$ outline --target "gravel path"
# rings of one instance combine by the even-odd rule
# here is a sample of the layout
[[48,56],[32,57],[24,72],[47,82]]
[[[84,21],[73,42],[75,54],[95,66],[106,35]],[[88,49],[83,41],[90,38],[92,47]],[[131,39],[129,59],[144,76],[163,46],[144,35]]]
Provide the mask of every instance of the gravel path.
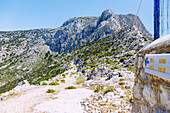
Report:
[[[74,76],[70,77],[71,72],[75,72],[77,70],[73,69],[66,72],[65,73],[69,72],[69,73],[65,79],[66,83],[60,83],[60,85],[56,86],[49,86],[51,85],[43,86],[30,86],[26,91],[22,91],[16,95],[10,96],[6,99],[2,101],[0,101],[0,113],[28,113],[39,112],[37,113],[44,111],[52,113],[61,113],[56,110],[57,109],[59,109],[59,111],[63,112],[63,110],[68,113],[71,113],[70,111],[74,111],[73,113],[75,113],[77,109],[78,110],[82,112],[81,109],[80,102],[83,97],[85,98],[91,94],[91,91],[90,91],[86,89],[67,90],[65,92],[65,87],[72,85],[77,86],[75,85],[75,81],[76,81]],[[46,92],[49,89],[53,89],[57,91],[53,94],[46,93]],[[58,98],[59,99],[52,100],[52,95],[57,95],[57,96]],[[37,110],[34,110],[34,106],[35,108]],[[67,108],[65,107],[63,106],[67,106]],[[48,104],[51,103],[52,101],[52,104]],[[58,96],[57,94],[59,92]]]
[[47,93],[45,92],[49,89],[53,89],[57,91],[65,90],[64,89],[64,88],[70,85],[74,85],[72,84],[76,81],[75,80],[73,77],[69,77],[65,79],[66,81],[66,83],[59,83],[62,85],[56,86],[49,86],[51,85],[45,86],[35,86],[30,88],[26,91],[22,92],[20,92],[20,94],[10,97],[7,99],[3,101],[0,101],[0,113],[19,113],[32,112],[33,109],[32,109],[34,106],[47,100],[51,97],[52,94]]
[[83,113],[83,108],[82,108],[80,103],[82,100],[83,99],[88,97],[94,92],[91,90],[87,89],[83,88],[85,89],[75,89],[63,91],[58,93],[57,97],[59,98],[54,100],[44,102],[44,103],[38,105],[33,109],[35,109],[35,113],[39,112],[56,113]]

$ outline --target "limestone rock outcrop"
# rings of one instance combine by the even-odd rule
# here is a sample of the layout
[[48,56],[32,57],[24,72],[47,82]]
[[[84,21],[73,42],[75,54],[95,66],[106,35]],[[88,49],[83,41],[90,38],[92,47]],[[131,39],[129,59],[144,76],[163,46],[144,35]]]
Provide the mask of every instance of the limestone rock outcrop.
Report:
[[[131,14],[123,15],[118,15],[114,14],[111,10],[107,9],[102,13],[100,17],[78,17],[72,18],[63,23],[63,25],[62,26],[57,28],[55,33],[47,33],[42,36],[42,37],[46,42],[46,43],[50,48],[53,52],[63,53],[64,52],[71,52],[75,49],[79,48],[80,47],[84,44],[86,44],[90,42],[96,41],[103,38],[107,36],[113,35],[118,32],[125,29],[125,30],[129,31],[129,30],[131,27],[135,18],[135,15]],[[136,36],[131,38],[138,38],[138,36],[145,37],[151,37],[151,35],[146,29],[141,21],[138,17],[134,26],[132,29],[132,34],[136,34]],[[126,35],[124,36],[129,36],[129,32],[128,32],[124,34]]]

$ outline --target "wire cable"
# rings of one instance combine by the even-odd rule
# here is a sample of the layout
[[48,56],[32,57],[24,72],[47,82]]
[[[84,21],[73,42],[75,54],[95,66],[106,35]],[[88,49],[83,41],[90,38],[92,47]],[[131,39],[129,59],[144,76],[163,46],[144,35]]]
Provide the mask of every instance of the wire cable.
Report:
[[131,28],[129,33],[130,33],[127,39],[126,43],[124,47],[125,48],[129,39],[131,35],[132,30],[138,16],[138,12],[139,13],[142,2],[142,0],[141,0],[137,13],[134,20]]

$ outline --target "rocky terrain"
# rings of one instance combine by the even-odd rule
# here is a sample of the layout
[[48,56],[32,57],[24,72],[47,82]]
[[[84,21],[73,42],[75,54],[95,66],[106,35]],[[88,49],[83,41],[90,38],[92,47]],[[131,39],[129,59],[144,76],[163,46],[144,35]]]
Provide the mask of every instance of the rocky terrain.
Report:
[[[56,33],[50,33],[44,34],[42,38],[47,41],[47,45],[49,45],[52,51],[60,53],[67,52],[71,52],[75,49],[79,48],[80,47],[84,44],[86,44],[90,42],[96,41],[105,37],[108,36],[112,35],[120,31],[125,29],[129,30],[131,27],[135,18],[135,15],[130,14],[124,15],[116,15],[110,10],[105,10],[101,15],[100,17],[82,17],[72,18],[63,23],[64,24],[60,27],[56,29]],[[134,35],[138,35],[137,34],[142,37],[151,37],[151,35],[146,29],[138,17],[137,20],[132,30]],[[126,35],[129,35],[129,33],[126,33]]]
[[[25,80],[19,83],[18,86],[8,92],[4,93],[0,96],[1,101],[0,102],[0,112],[4,113],[8,113],[15,112],[13,113],[33,112],[37,113],[41,112],[56,113],[71,112],[78,113],[82,112],[93,113],[102,113],[106,112],[113,113],[123,112],[130,113],[131,109],[131,104],[133,100],[132,97],[132,91],[134,76],[133,72],[128,71],[124,71],[120,69],[116,69],[112,71],[112,77],[97,77],[96,79],[90,80],[84,82],[79,80],[81,72],[77,73],[77,68],[72,61],[71,66],[72,68],[57,76],[45,81],[42,81],[40,86],[31,85]],[[56,92],[49,94],[45,92],[49,89],[55,89]],[[69,90],[65,89],[69,86],[75,86]],[[57,82],[59,84],[53,84]],[[64,80],[66,82],[61,82]]]
[[[134,61],[136,53],[141,49],[152,41],[151,34],[146,29],[138,17],[133,29],[131,26],[135,16],[131,14],[125,15],[116,15],[110,10],[105,10],[100,17],[80,17],[72,18],[63,23],[61,27],[54,29],[40,29],[21,31],[0,32],[0,99],[2,99],[2,105],[6,106],[5,102],[9,103],[15,100],[10,100],[7,98],[19,93],[21,100],[24,96],[23,91],[28,95],[29,91],[38,91],[37,88],[40,88],[40,92],[45,96],[41,101],[38,100],[29,106],[28,111],[42,112],[51,111],[48,107],[49,102],[46,102],[49,98],[55,101],[59,101],[63,102],[62,99],[57,100],[58,97],[65,98],[69,98],[66,96],[58,96],[61,94],[55,94],[51,97],[44,92],[49,88],[55,88],[57,92],[65,93],[64,88],[69,85],[73,85],[77,88],[75,92],[88,89],[89,92],[85,98],[80,98],[80,94],[75,98],[79,98],[76,102],[78,102],[81,110],[88,112],[116,112],[114,113],[123,112],[131,112],[131,103],[133,102],[132,95],[132,91],[134,76],[133,72],[134,70]],[[56,106],[52,106],[51,112],[55,111]],[[66,91],[66,93],[72,93],[75,91]],[[6,112],[6,109],[4,108],[2,112]],[[79,78],[81,82],[77,84]],[[47,108],[42,107],[47,104]],[[36,97],[36,95],[29,95],[31,96]],[[46,87],[43,91],[42,87]],[[45,104],[41,103],[45,100]],[[51,87],[52,84],[56,87]],[[130,32],[131,28],[133,32]],[[128,39],[129,34],[130,38]],[[23,109],[25,109],[23,105]]]

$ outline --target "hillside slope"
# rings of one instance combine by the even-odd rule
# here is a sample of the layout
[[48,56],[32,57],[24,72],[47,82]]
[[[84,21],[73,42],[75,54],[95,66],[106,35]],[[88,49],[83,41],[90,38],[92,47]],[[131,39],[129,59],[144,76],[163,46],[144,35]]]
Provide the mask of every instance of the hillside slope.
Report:
[[[128,35],[130,35],[130,29],[129,25],[131,25],[135,15],[115,15],[109,10],[105,10],[99,18],[97,17],[81,17],[70,19],[67,21],[60,27],[56,29],[43,29],[20,31],[0,32],[0,40],[2,40],[0,46],[1,49],[0,54],[0,93],[8,91],[15,87],[20,81],[24,80],[28,80],[30,84],[40,84],[41,81],[48,80],[56,76],[60,75],[66,70],[73,67],[70,66],[70,62],[74,62],[78,69],[78,72],[81,72],[80,76],[85,76],[88,80],[94,78],[98,76],[110,76],[114,69],[130,70],[133,71],[134,60],[136,52],[146,45],[151,42],[152,38],[149,32],[145,28],[138,18],[136,25],[132,29],[131,36],[129,40],[127,40]],[[63,48],[58,49],[58,46],[64,45]],[[70,38],[73,34],[77,38]],[[127,22],[127,18],[132,20]],[[84,39],[85,43],[82,43]],[[53,51],[59,51],[54,53]],[[118,23],[120,24],[115,24],[115,22]],[[76,45],[72,44],[75,43]]]

